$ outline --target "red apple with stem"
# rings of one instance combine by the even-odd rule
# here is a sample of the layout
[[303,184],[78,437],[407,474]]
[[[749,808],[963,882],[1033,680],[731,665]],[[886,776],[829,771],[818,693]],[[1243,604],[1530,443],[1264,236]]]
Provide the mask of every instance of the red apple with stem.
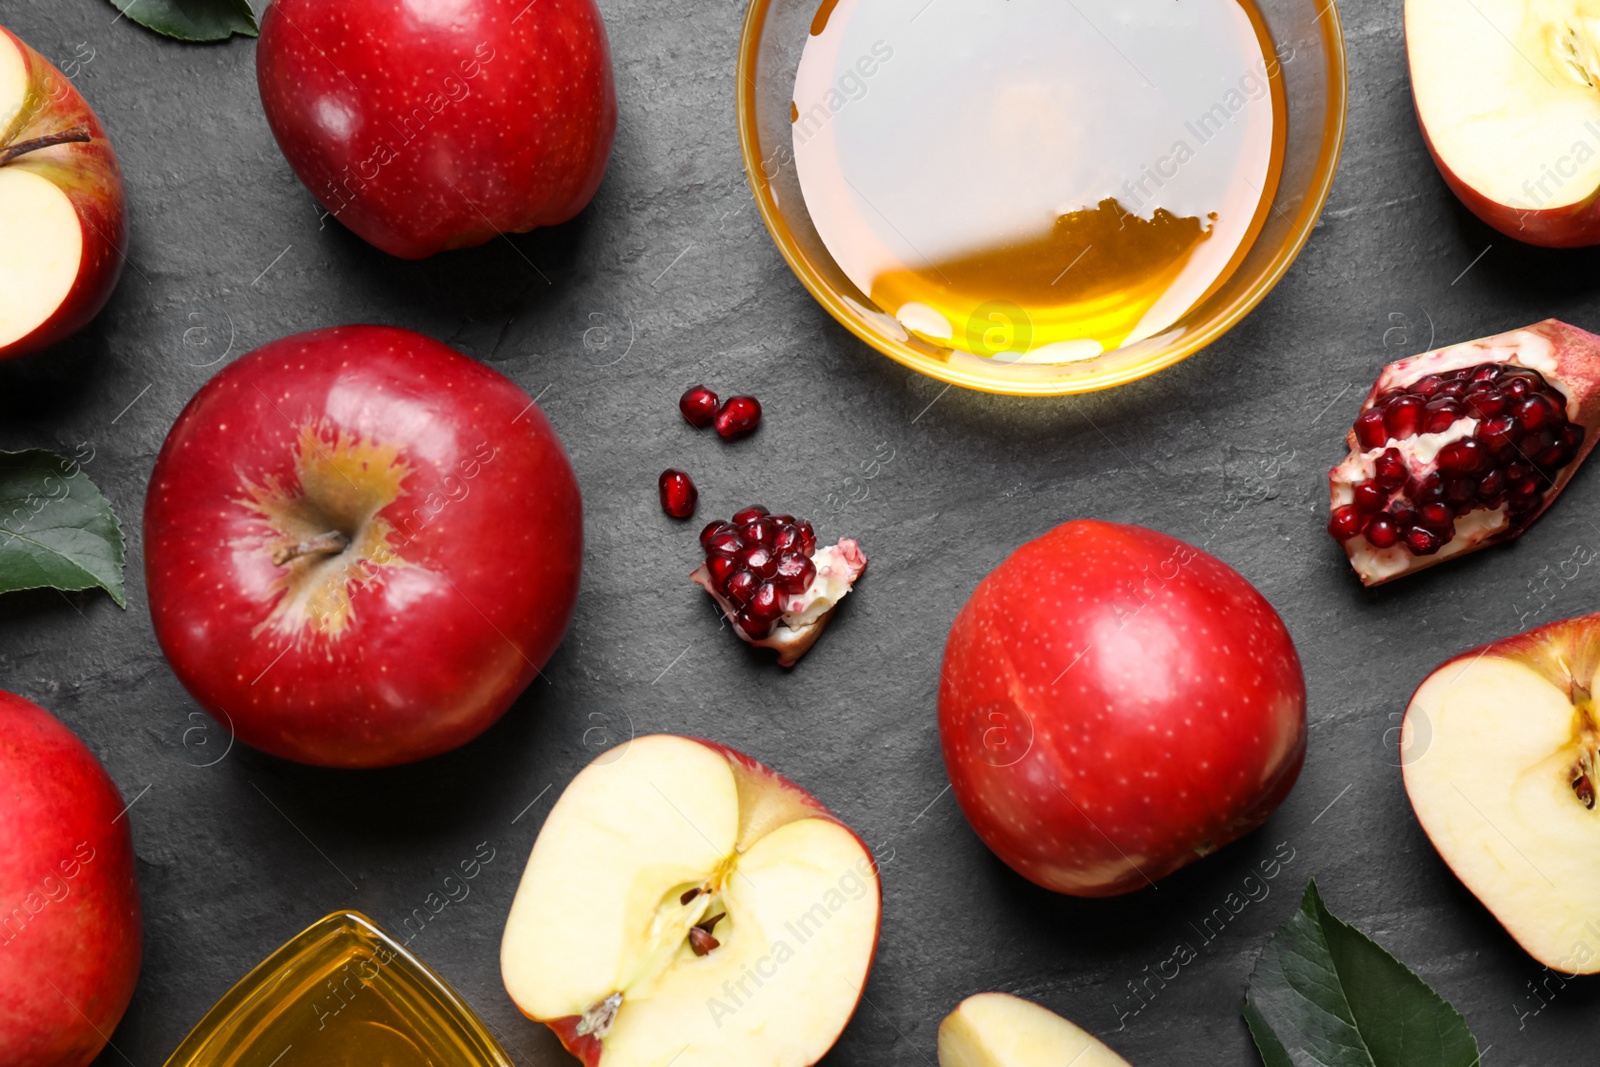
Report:
[[151,477],[144,519],[147,583],[156,636],[181,681],[203,707],[247,744],[289,759],[326,766],[367,767],[412,762],[461,745],[493,724],[535,677],[561,641],[577,599],[583,543],[579,488],[561,442],[532,399],[507,378],[422,335],[399,329],[358,325],[297,335],[269,344],[224,369],[193,398],[169,434]]
[[1044,888],[1080,896],[1107,896],[1137,890],[1258,827],[1288,794],[1301,769],[1306,745],[1305,682],[1289,633],[1272,607],[1242,576],[1212,556],[1171,537],[1136,526],[1081,520],[1064,524],[1020,548],[984,579],[955,620],[946,647],[939,697],[940,737],[954,795],[979,836],[1007,865]]
[[0,361],[26,355],[53,345],[83,327],[102,309],[119,281],[127,237],[126,201],[121,171],[103,126],[70,79],[4,27],[0,27]]
[[142,952],[141,909],[129,822],[121,794],[98,760],[65,725],[28,700],[0,691],[0,1062],[9,1067],[85,1067],[101,1051],[128,1006],[138,978]]
[[263,16],[258,54],[258,83],[269,124],[293,170],[329,213],[371,244],[396,256],[414,259],[569,220],[587,205],[601,182],[615,133],[617,106],[607,37],[595,0],[462,0],[424,4],[377,0],[275,0]]

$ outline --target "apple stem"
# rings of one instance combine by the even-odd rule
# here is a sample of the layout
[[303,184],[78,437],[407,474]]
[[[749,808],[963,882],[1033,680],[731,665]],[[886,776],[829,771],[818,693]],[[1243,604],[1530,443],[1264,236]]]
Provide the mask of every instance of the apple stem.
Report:
[[340,554],[352,544],[349,537],[339,531],[331,531],[291,546],[283,546],[274,551],[272,559],[275,566],[284,566],[299,558],[328,556]]
[[81,124],[62,131],[15,144],[0,150],[0,167],[11,163],[16,159],[33,152],[58,145],[72,143],[90,143],[93,139],[87,125]]

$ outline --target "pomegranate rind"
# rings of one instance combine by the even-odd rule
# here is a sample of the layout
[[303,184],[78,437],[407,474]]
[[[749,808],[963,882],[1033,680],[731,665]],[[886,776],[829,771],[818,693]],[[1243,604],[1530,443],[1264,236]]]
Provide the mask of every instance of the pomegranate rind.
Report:
[[[1586,432],[1577,456],[1559,472],[1542,497],[1538,509],[1521,526],[1489,521],[1496,514],[1484,508],[1462,517],[1456,538],[1432,556],[1407,556],[1403,567],[1391,567],[1405,548],[1377,549],[1359,534],[1341,543],[1353,568],[1365,586],[1372,587],[1519,536],[1550,507],[1594,448],[1600,428],[1600,336],[1551,318],[1524,328],[1414,355],[1384,367],[1359,411],[1372,409],[1377,399],[1393,390],[1405,389],[1426,376],[1491,363],[1538,371],[1549,385],[1566,398],[1565,417]],[[1348,502],[1354,473],[1365,455],[1353,428],[1345,435],[1350,454],[1329,472],[1330,510]],[[1483,515],[1475,524],[1465,521]]]
[[[837,610],[838,603],[851,592],[866,568],[868,561],[857,541],[848,538],[839,540],[838,545],[819,548],[810,558],[817,568],[817,575],[805,592],[785,597],[784,612],[769,635],[759,640],[750,637],[737,623],[738,608],[717,590],[706,565],[699,566],[689,577],[713,597],[736,635],[750,645],[776,650],[780,667],[792,668],[816,642]],[[826,603],[822,611],[816,609]]]

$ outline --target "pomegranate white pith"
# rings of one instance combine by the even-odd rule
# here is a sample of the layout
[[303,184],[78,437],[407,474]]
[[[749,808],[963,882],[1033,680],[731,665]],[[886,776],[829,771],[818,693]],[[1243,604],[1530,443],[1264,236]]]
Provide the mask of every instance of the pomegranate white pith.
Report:
[[538,837],[508,918],[502,946],[502,973],[511,998],[527,1016],[546,1023],[588,1067],[749,1067],[804,1067],[819,1060],[837,1039],[856,1007],[875,953],[882,898],[873,859],[859,839],[806,792],[746,756],[696,739],[658,735],[639,738],[603,755],[577,776],[556,803]]
[[1555,500],[1595,443],[1600,414],[1600,338],[1552,319],[1520,330],[1419,354],[1384,368],[1347,437],[1349,456],[1330,471],[1330,533],[1340,542],[1364,585],[1373,586],[1522,533]]
[[1077,1025],[1036,1004],[1007,993],[982,993],[967,998],[940,1025],[938,1033],[938,1058],[940,1067],[1128,1067],[1127,1062]]
[[819,549],[810,523],[785,515],[772,516],[764,507],[752,507],[735,514],[731,522],[712,522],[703,529],[700,539],[707,559],[690,577],[713,596],[736,634],[747,643],[779,652],[779,665],[792,668],[821,635],[838,604],[861,576],[868,562],[857,542],[849,538]]
[[1406,789],[1419,823],[1450,868],[1533,957],[1556,972],[1589,974],[1600,972],[1600,813],[1596,806],[1596,766],[1600,744],[1600,714],[1593,695],[1600,658],[1600,614],[1556,622],[1460,655],[1434,671],[1412,696],[1401,730],[1401,758]]

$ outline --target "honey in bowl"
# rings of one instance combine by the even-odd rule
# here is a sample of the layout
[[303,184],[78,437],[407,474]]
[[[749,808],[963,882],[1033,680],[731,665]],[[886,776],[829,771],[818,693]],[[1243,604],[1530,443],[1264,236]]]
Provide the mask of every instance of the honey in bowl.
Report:
[[1160,335],[1226,280],[1247,252],[1270,211],[1283,161],[1286,107],[1280,65],[1259,11],[1243,0],[824,0],[799,63],[791,113],[796,170],[807,210],[828,251],[851,282],[908,331],[936,345],[1011,361],[1064,364]]

